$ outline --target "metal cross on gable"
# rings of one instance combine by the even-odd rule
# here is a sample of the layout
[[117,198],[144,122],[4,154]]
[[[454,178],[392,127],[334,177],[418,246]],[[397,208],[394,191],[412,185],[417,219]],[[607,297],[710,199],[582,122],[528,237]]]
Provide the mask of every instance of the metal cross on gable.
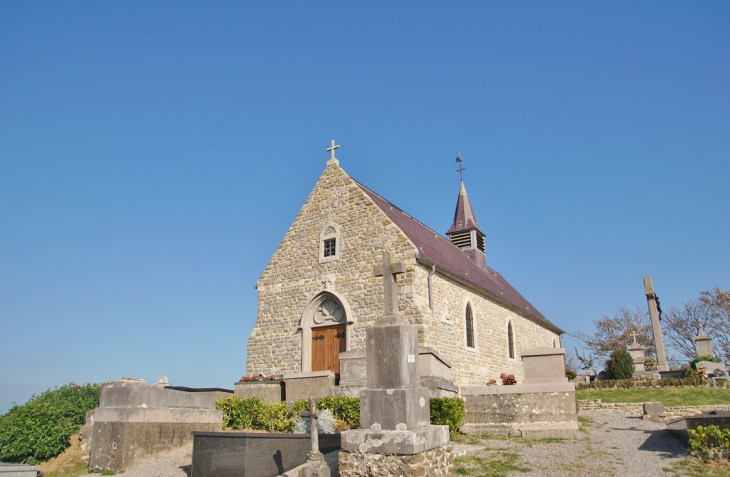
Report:
[[338,148],[340,148],[340,145],[335,145],[335,140],[332,140],[331,143],[331,147],[327,148],[326,150],[331,152],[331,160],[335,160],[335,150]]

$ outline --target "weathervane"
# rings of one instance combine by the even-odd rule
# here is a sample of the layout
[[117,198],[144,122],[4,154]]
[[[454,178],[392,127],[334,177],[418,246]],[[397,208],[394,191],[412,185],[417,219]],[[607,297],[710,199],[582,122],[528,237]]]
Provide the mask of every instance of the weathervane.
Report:
[[335,145],[335,140],[332,140],[331,143],[331,147],[326,149],[326,151],[331,151],[331,159],[329,159],[333,161],[336,160],[335,155],[335,150],[338,148],[340,148],[340,145]]
[[463,158],[460,152],[457,158],[456,157],[456,161],[459,165],[459,169],[456,171],[460,173],[460,178],[462,183],[463,181],[463,171],[467,169],[462,167],[463,159]]

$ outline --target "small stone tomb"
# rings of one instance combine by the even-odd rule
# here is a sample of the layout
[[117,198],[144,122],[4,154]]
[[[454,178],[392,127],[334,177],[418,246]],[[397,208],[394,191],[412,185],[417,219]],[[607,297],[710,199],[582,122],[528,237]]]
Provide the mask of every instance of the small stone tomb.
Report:
[[87,424],[79,431],[85,443],[91,442],[90,448],[89,469],[95,472],[108,470],[118,473],[182,450],[191,443],[190,432],[195,430],[204,431],[221,430],[222,412],[215,409],[215,402],[212,398],[162,387],[147,386],[144,380],[124,379],[103,383],[99,407],[87,414]]
[[336,375],[333,371],[326,370],[318,371],[296,373],[284,373],[283,377],[285,390],[285,397],[288,402],[293,402],[300,399],[319,398],[334,395]]
[[718,363],[710,361],[700,361],[696,363],[697,370],[703,367],[706,371],[706,377],[715,378],[713,377],[724,376],[727,380],[727,369],[725,363]]
[[668,430],[687,446],[689,442],[689,429],[695,429],[699,426],[708,426],[713,425],[717,426],[721,429],[730,429],[730,411],[724,410],[714,410],[692,416],[688,416],[669,421],[666,425]]
[[[193,432],[192,476],[197,477],[274,477],[304,464],[311,449],[311,439],[309,434],[276,433],[216,432]],[[318,434],[319,452],[327,453],[340,449],[340,434]]]
[[242,381],[234,383],[234,396],[243,399],[256,397],[269,404],[277,404],[286,400],[285,389],[285,385],[283,380],[269,380],[265,381]]
[[521,354],[524,363],[525,375],[523,384],[487,386],[462,386],[462,396],[465,401],[465,416],[460,430],[468,434],[485,433],[534,439],[551,438],[578,438],[577,408],[574,383],[569,383],[565,375],[565,349],[545,347],[525,350]]

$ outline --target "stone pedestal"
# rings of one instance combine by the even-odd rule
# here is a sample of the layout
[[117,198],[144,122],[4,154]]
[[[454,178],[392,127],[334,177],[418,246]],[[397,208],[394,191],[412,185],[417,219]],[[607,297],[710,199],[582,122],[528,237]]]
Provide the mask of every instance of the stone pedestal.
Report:
[[[370,465],[374,462],[390,462],[386,475],[448,475],[448,465],[444,466],[444,473],[435,472],[434,461],[429,459],[425,453],[439,449],[447,455],[446,460],[453,459],[450,448],[446,447],[449,442],[449,426],[430,426],[429,392],[421,386],[420,362],[417,330],[398,314],[395,275],[406,271],[402,263],[392,264],[390,254],[384,254],[382,265],[374,270],[375,275],[384,277],[385,312],[366,333],[367,389],[360,393],[361,429],[342,432],[342,448],[348,452],[340,453],[339,473],[344,476],[359,475],[376,475]],[[380,471],[384,466],[375,464]]]
[[697,356],[714,356],[714,352],[711,337],[704,332],[703,326],[701,326],[699,335],[694,338],[696,349]]
[[367,378],[368,388],[360,393],[362,429],[346,431],[342,435],[342,445],[345,450],[362,453],[414,454],[445,445],[449,442],[449,426],[430,426],[429,390],[420,386],[420,361],[418,357],[417,329],[409,325],[392,324],[384,326],[373,326],[366,331],[367,351]]
[[643,346],[635,342],[628,347],[628,351],[633,360],[635,367],[635,372],[645,372],[645,363],[646,359],[644,355],[644,350]]
[[300,399],[319,398],[334,395],[335,385],[335,373],[327,369],[322,371],[318,371],[298,373],[285,373],[283,377],[285,387],[286,401],[294,401]]
[[262,399],[265,403],[276,404],[280,403],[285,400],[284,381],[275,380],[269,381],[254,381],[236,382],[234,385],[234,396],[243,399],[255,397]]

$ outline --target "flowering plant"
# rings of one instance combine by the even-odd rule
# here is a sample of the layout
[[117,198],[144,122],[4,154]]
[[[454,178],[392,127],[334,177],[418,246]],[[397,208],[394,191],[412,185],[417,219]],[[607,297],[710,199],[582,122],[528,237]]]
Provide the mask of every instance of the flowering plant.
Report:
[[505,373],[501,373],[500,376],[503,385],[513,385],[517,383],[517,381],[514,375],[512,374],[508,375]]
[[280,380],[284,377],[280,374],[274,374],[269,376],[265,376],[261,374],[250,376],[242,376],[239,382],[244,382],[267,381]]
[[487,379],[486,385],[492,385],[496,384],[496,379],[489,379],[488,381]]

